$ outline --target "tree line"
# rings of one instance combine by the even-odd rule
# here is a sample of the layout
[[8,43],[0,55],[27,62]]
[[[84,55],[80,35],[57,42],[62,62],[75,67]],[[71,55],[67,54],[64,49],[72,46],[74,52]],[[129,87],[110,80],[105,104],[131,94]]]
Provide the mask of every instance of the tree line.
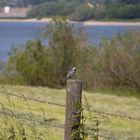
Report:
[[7,5],[11,6],[20,7],[26,7],[30,5],[34,5],[41,4],[41,3],[49,1],[50,0],[0,0],[0,7],[7,6]]
[[46,2],[40,5],[33,7],[31,11],[28,13],[28,17],[35,17],[40,18],[45,17],[60,16],[64,16],[70,19],[71,20],[82,21],[92,19],[135,19],[140,18],[140,1],[138,0],[117,0],[113,1],[111,0],[107,0],[103,2],[99,2],[93,1],[88,2],[83,0],[79,0],[75,1],[73,0],[69,1],[65,0],[60,0],[62,1],[52,1]]
[[39,18],[47,17],[62,16],[66,17],[71,20],[79,21],[83,21],[93,19],[98,19],[96,20],[103,19],[107,20],[116,19],[139,19],[140,17],[140,1],[138,0],[99,0],[101,1],[93,0],[88,1],[84,0],[0,0],[0,6],[5,6],[7,5],[19,7],[23,7],[32,6],[31,10],[29,12],[27,17],[30,18],[36,18],[41,19]]
[[64,87],[65,83],[65,77],[67,73],[72,67],[77,66],[77,72],[76,77],[83,80],[85,89],[111,88],[129,88],[133,89],[140,90],[140,64],[139,66],[140,58],[140,31],[128,33],[128,32],[123,35],[118,35],[114,36],[111,40],[107,39],[103,40],[100,44],[100,47],[96,47],[92,46],[88,43],[87,38],[83,30],[75,28],[64,20],[57,20],[48,26],[45,33],[45,37],[48,41],[48,45],[43,45],[40,39],[27,42],[25,46],[21,48],[13,48],[11,52],[7,66],[3,72],[1,72],[0,81],[2,83],[19,84],[23,84],[37,86],[46,86],[56,88],[60,88]]

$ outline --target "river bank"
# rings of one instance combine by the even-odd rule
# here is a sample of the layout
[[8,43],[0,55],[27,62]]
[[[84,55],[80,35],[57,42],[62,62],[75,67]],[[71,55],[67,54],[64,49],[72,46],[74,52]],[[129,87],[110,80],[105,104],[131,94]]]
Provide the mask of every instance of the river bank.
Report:
[[98,26],[140,26],[140,22],[132,22],[128,21],[130,22],[116,21],[85,21],[84,20],[83,25],[88,26],[95,26],[93,25]]
[[[76,21],[68,21],[71,23],[76,23],[83,24],[85,26],[140,26],[140,21],[136,22],[126,21],[128,22],[118,21],[99,21],[91,20],[89,21],[78,22]],[[48,23],[52,21],[52,18],[47,18],[39,19],[39,20],[34,18],[32,19],[0,19],[0,22],[44,22]]]
[[34,18],[32,19],[0,19],[0,22],[49,22],[53,20],[50,18],[44,18],[39,20]]

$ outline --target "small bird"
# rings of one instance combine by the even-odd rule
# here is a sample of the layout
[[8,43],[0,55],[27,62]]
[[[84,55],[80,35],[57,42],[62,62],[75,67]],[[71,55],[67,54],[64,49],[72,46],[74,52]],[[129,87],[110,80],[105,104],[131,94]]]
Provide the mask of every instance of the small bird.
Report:
[[76,67],[73,67],[72,70],[70,70],[65,78],[66,79],[70,78],[74,75],[76,71]]

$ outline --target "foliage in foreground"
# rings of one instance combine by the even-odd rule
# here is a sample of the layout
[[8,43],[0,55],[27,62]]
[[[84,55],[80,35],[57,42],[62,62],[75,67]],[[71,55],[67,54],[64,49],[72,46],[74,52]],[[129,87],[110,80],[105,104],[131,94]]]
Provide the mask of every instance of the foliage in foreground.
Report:
[[53,87],[63,87],[65,84],[65,77],[67,73],[73,66],[77,66],[77,78],[84,80],[84,86],[86,89],[105,88],[117,88],[122,87],[135,89],[140,91],[140,64],[139,66],[140,58],[140,32],[129,32],[122,35],[118,35],[114,36],[111,40],[103,40],[99,48],[97,48],[88,44],[85,34],[79,29],[77,29],[63,20],[56,20],[53,24],[51,23],[48,27],[45,36],[48,41],[48,46],[43,45],[40,40],[31,41],[26,44],[24,48],[14,48],[11,53],[8,66],[7,71],[2,74],[1,79],[2,82],[14,83],[18,84],[37,85]]

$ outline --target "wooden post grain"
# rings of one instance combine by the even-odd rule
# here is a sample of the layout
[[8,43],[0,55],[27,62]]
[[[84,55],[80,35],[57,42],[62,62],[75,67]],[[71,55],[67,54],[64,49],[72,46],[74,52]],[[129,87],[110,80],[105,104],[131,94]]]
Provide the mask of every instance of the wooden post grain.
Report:
[[78,129],[80,124],[81,112],[81,107],[82,91],[82,81],[78,80],[67,80],[67,85],[66,89],[67,93],[66,98],[66,108],[65,129],[64,140],[79,140],[80,135],[79,134]]

